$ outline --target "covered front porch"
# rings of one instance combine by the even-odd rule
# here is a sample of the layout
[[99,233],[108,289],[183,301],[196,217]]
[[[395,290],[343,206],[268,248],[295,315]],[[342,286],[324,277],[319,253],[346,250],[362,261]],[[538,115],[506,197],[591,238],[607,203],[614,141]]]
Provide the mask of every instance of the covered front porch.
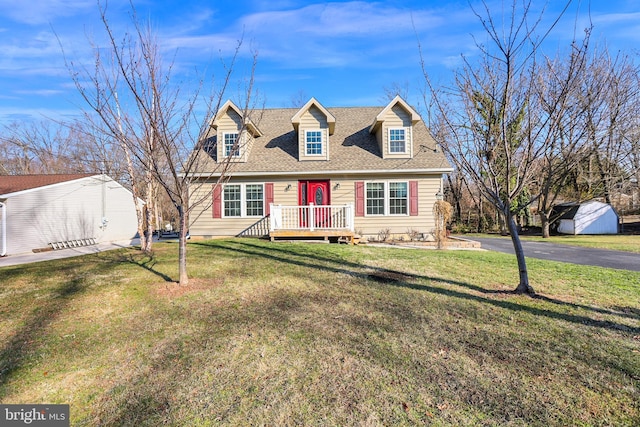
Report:
[[309,205],[299,206],[287,206],[271,204],[270,209],[269,237],[273,241],[277,239],[305,238],[331,240],[352,244],[357,243],[358,239],[354,229],[355,210],[353,204],[335,205],[315,205],[311,202]]

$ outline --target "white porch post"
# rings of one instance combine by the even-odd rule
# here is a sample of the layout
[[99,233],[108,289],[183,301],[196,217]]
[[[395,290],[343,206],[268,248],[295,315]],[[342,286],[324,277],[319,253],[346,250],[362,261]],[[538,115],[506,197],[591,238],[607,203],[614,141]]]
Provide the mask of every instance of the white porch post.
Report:
[[270,225],[269,227],[269,231],[273,231],[275,228],[274,229],[275,217],[274,205],[275,204],[271,203],[269,205],[269,210],[270,214],[269,221]]
[[284,228],[283,219],[283,209],[282,205],[275,205],[272,203],[270,203],[270,218],[269,216],[270,231],[278,230]]
[[315,211],[313,202],[312,202],[310,203],[309,204],[309,224],[308,224],[310,231],[314,231],[315,223]]

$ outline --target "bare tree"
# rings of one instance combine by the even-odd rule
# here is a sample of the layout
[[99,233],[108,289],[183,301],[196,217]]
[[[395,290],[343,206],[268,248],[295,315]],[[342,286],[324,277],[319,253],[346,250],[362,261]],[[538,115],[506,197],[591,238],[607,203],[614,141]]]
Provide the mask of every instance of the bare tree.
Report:
[[590,131],[588,137],[592,148],[591,159],[595,167],[594,174],[597,185],[596,192],[605,199],[606,203],[613,203],[613,195],[620,190],[628,180],[633,168],[633,147],[628,143],[636,138],[635,126],[638,97],[638,82],[637,78],[638,70],[628,56],[619,53],[613,58],[605,48],[595,60],[590,70],[593,78],[601,82],[604,88],[601,94],[602,101],[597,108],[589,108],[589,121]]
[[512,240],[519,270],[519,283],[514,292],[535,294],[530,284],[526,262],[514,216],[531,202],[523,200],[534,180],[536,164],[547,148],[540,125],[540,113],[536,108],[536,86],[539,66],[539,48],[549,29],[538,38],[537,32],[542,20],[542,14],[533,19],[530,15],[531,1],[512,1],[510,10],[503,15],[503,22],[497,22],[485,1],[481,12],[472,8],[488,36],[489,44],[476,44],[481,55],[476,65],[465,58],[463,67],[455,73],[455,83],[452,87],[441,90],[432,85],[423,63],[423,70],[431,99],[425,101],[426,105],[435,105],[440,123],[447,131],[440,134],[447,137],[438,141],[460,171],[479,188],[484,198],[496,208],[505,222]]
[[300,108],[306,104],[306,103],[310,98],[305,91],[301,89],[290,97],[290,104],[289,106],[293,108]]
[[[173,75],[173,63],[164,62],[154,33],[149,25],[143,25],[136,15],[135,8],[131,4],[133,31],[118,39],[107,19],[106,8],[99,4],[100,12],[108,40],[108,57],[103,56],[101,50],[96,48],[96,62],[93,72],[88,72],[86,68],[78,68],[72,62],[68,63],[78,89],[92,112],[96,127],[119,144],[125,154],[135,198],[139,192],[135,167],[140,167],[148,203],[158,186],[164,191],[176,210],[179,224],[179,284],[188,284],[187,263],[187,241],[190,210],[206,199],[190,200],[189,191],[193,173],[206,156],[206,150],[201,149],[209,129],[208,119],[219,107],[232,75],[233,67],[243,41],[239,41],[229,65],[225,65],[224,76],[217,90],[204,94],[205,81],[201,80],[199,86],[191,94],[185,94]],[[218,170],[210,171],[219,175],[218,183],[222,182],[230,168],[231,162],[219,162]],[[251,84],[246,91],[247,106],[252,92],[253,76],[252,70]],[[146,209],[146,224],[151,224],[151,209]],[[254,67],[257,59],[254,54]]]
[[604,86],[602,81],[590,75],[588,60],[588,45],[590,30],[587,31],[582,44],[573,43],[568,57],[560,55],[554,59],[544,58],[544,62],[538,69],[538,76],[533,87],[534,95],[531,102],[536,102],[529,109],[536,119],[531,127],[535,132],[531,139],[544,148],[535,165],[535,179],[530,188],[533,195],[531,202],[538,200],[538,214],[541,220],[542,236],[546,238],[550,235],[551,213],[555,204],[564,191],[576,168],[590,153],[586,137],[590,128],[585,114],[589,108],[596,109],[600,101]]
[[392,100],[397,96],[399,96],[406,100],[407,100],[410,92],[409,87],[409,83],[406,81],[402,83],[397,82],[393,82],[389,85],[383,88],[384,94],[385,95],[380,98],[381,102],[385,104]]
[[80,121],[62,123],[51,120],[44,119],[39,121],[14,122],[4,127],[0,141],[0,156],[1,162],[0,173],[11,174],[44,174],[67,173],[106,173],[118,179],[121,174],[119,156],[115,154],[114,147],[97,140],[95,135],[90,132]]

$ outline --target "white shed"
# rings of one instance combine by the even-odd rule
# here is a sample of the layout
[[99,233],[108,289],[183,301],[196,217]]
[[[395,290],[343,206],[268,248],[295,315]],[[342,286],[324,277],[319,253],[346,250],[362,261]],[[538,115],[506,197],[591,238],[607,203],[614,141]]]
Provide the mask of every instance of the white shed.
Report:
[[552,217],[559,217],[557,224],[557,232],[564,234],[618,234],[619,217],[611,205],[596,201],[590,201],[583,203],[568,203],[555,206]]
[[124,241],[133,239],[137,232],[137,218],[132,193],[107,175],[78,174],[65,174],[63,175],[24,175],[0,176],[0,256],[23,253],[43,249],[54,249],[87,245],[103,242]]

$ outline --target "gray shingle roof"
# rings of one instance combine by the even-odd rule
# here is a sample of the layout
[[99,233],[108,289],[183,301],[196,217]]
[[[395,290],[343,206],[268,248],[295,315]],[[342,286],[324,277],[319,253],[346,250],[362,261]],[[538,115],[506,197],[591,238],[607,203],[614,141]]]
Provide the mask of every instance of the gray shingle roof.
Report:
[[[232,174],[252,173],[282,173],[293,172],[301,174],[326,171],[352,173],[365,173],[369,171],[386,171],[403,172],[423,170],[424,172],[450,170],[451,167],[441,150],[435,150],[436,144],[422,121],[413,126],[413,147],[414,157],[410,159],[383,159],[375,137],[369,130],[374,120],[385,107],[339,107],[326,109],[336,118],[335,131],[330,137],[329,161],[298,161],[298,143],[291,119],[298,110],[294,108],[266,109],[254,112],[251,119],[263,133],[262,137],[257,138],[250,149],[247,163],[237,163],[232,170]],[[206,156],[208,160],[201,164],[198,172],[206,173],[215,170],[213,158]]]

